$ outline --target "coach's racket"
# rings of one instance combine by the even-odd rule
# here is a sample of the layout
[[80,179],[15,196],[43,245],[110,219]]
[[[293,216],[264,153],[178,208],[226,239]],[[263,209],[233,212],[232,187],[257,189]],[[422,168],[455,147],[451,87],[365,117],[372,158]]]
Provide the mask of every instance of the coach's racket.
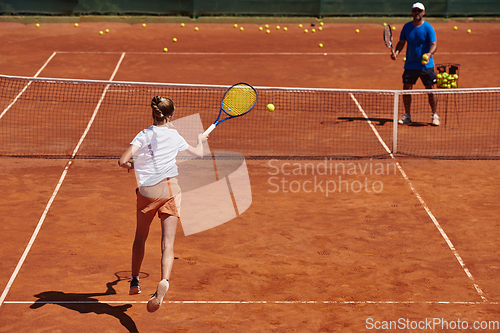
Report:
[[[226,120],[246,114],[255,106],[258,97],[257,92],[252,86],[246,83],[237,83],[229,88],[225,93],[222,100],[220,110],[217,119],[203,134],[207,135],[213,131],[217,125]],[[220,120],[219,121],[223,110],[229,117]]]
[[383,38],[384,36],[384,41],[387,47],[390,48],[391,51],[394,56],[395,52],[394,54],[393,43],[393,39],[392,30],[390,25],[386,25],[384,28],[384,33]]

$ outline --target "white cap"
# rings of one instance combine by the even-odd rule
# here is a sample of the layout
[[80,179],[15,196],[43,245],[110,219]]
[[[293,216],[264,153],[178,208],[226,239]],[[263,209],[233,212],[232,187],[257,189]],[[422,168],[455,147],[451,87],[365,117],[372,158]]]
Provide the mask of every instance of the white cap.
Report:
[[412,9],[415,8],[417,8],[423,11],[425,11],[425,7],[422,3],[418,2],[416,3],[414,3],[412,7]]

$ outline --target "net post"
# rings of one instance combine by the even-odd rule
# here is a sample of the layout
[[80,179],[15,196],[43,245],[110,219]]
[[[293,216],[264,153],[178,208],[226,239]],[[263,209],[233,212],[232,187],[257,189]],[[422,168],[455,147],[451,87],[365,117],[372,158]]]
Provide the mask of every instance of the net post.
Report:
[[394,91],[394,96],[393,123],[393,146],[392,153],[395,154],[397,153],[397,140],[398,120],[398,111],[399,107],[398,107],[400,91]]

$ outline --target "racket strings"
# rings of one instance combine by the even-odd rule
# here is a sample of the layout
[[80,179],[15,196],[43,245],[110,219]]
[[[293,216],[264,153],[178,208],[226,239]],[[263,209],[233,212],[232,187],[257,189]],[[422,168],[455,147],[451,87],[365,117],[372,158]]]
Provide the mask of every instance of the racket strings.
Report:
[[252,108],[256,100],[257,96],[255,90],[251,87],[245,84],[234,85],[230,90],[228,90],[223,100],[222,104],[224,111],[230,115],[235,116],[241,115],[245,113]]
[[384,40],[387,47],[391,47],[392,43],[392,36],[391,27],[388,25],[384,27]]

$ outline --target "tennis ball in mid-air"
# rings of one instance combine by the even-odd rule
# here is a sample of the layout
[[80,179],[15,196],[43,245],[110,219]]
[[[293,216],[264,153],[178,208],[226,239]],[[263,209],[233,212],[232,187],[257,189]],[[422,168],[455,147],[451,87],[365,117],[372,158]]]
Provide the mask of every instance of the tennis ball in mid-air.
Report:
[[234,24],[234,28],[237,28],[239,26],[236,24]]
[[195,27],[194,30],[197,31],[200,29],[197,27]]
[[146,24],[144,23],[143,22],[142,27],[146,27]]
[[266,29],[270,27],[269,26],[267,23],[265,26]]
[[259,27],[259,31],[263,31],[263,27]]
[[177,42],[177,38],[173,38],[173,42]]
[[272,104],[268,104],[266,107],[267,111],[269,112],[273,112],[275,110],[275,106]]
[[183,23],[181,23],[181,27],[184,27],[186,25]]
[[75,27],[78,27],[79,24],[77,23],[75,23]]
[[268,33],[269,35],[270,31],[269,28],[268,30],[267,28],[266,33]]
[[240,31],[243,31],[245,29],[242,27],[240,27]]
[[286,31],[289,29],[286,27],[284,27],[283,30]]
[[103,31],[100,31],[99,34],[102,35],[103,35]]
[[356,29],[355,32],[358,33],[361,31],[358,29]]
[[168,52],[168,48],[165,47],[163,50],[164,52]]
[[109,29],[106,29],[105,32],[108,33],[109,33]]
[[299,28],[302,28],[304,26],[301,24],[299,24]]
[[396,30],[396,27],[394,26],[392,26],[392,30]]
[[422,59],[424,60],[428,60],[429,58],[427,54],[423,54]]
[[304,29],[304,33],[308,33],[308,29]]
[[321,43],[319,43],[319,47],[322,48],[323,46],[323,44]]
[[456,26],[454,26],[454,30],[457,30],[459,28]]
[[275,27],[277,28],[275,29],[280,30],[280,26],[279,25]]
[[467,33],[471,33],[471,29],[469,29],[468,28]]
[[40,27],[40,24],[38,23],[36,23],[36,27]]
[[388,24],[384,22],[383,25],[384,27]]
[[313,27],[311,30],[312,33],[315,33],[316,31]]
[[320,22],[320,26],[323,26],[325,24],[322,22]]
[[318,30],[321,31],[324,29],[320,26],[319,28],[318,26]]

